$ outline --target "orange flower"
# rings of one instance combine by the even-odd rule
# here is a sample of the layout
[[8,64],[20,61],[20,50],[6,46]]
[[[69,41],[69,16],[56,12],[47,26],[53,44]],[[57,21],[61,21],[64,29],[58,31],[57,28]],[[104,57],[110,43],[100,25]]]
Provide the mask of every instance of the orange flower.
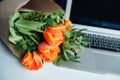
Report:
[[48,62],[54,61],[58,56],[58,55],[60,52],[60,48],[58,46],[54,45],[50,45],[46,42],[43,42],[39,44],[38,48],[39,54],[43,60],[43,61]]
[[50,44],[54,44],[59,45],[63,42],[66,28],[65,27],[64,25],[60,24],[55,26],[50,26],[45,30],[43,34],[44,34],[44,37],[46,41]]
[[25,55],[22,60],[22,63],[27,69],[32,70],[37,70],[41,68],[42,68],[43,62],[42,64],[42,60],[38,53],[34,51],[32,54],[29,50]]
[[70,20],[64,20],[64,26],[66,26],[67,30],[67,31],[71,31],[72,29],[72,24]]

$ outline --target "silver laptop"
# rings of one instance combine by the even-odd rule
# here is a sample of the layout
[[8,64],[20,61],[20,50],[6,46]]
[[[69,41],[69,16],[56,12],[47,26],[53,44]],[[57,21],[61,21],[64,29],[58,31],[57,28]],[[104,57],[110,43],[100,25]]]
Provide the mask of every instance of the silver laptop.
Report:
[[[67,0],[65,5],[62,7],[66,7],[66,15],[74,24],[76,28],[86,28],[87,30],[85,33],[86,36],[90,38],[90,42],[89,47],[87,47],[82,51],[79,53],[78,54],[80,57],[79,61],[82,63],[69,62],[65,62],[60,66],[64,67],[78,70],[87,71],[98,73],[107,74],[120,74],[120,2],[119,0],[115,1],[117,0]],[[66,0],[62,0],[64,1]],[[59,5],[59,2],[58,3]]]

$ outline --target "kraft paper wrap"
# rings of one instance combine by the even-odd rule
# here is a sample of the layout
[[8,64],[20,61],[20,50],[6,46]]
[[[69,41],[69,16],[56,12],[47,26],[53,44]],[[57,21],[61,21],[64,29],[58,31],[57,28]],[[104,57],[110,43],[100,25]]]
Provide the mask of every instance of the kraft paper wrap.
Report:
[[11,14],[16,10],[26,11],[29,10],[35,10],[41,12],[49,13],[59,10],[61,10],[61,6],[60,8],[55,2],[48,0],[2,0],[4,1],[0,2],[0,38],[8,47],[12,52],[13,54],[19,58],[23,57],[22,56],[21,52],[19,51],[21,50],[17,50],[16,47],[17,46],[13,46],[11,43],[10,44],[8,39],[9,37],[9,22]]

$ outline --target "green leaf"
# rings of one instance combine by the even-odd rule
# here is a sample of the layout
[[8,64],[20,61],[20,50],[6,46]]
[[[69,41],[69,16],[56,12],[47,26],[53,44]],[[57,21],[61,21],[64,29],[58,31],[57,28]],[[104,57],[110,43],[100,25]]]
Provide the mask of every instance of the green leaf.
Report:
[[23,37],[18,35],[14,36],[14,37],[10,35],[9,37],[9,41],[14,44],[18,44],[16,43],[23,39]]
[[82,28],[84,29],[80,29],[79,32],[86,31],[88,29]]
[[56,23],[60,23],[60,16],[56,15],[55,14],[55,19]]
[[28,47],[27,45],[27,50],[32,51],[33,51],[37,50],[37,46],[35,45],[29,45]]
[[53,63],[59,66],[62,62],[63,60],[62,61],[62,57],[63,56],[59,55],[56,60],[53,61]]
[[68,55],[70,59],[70,60],[75,59],[75,56],[68,54]]
[[15,44],[24,38],[20,35],[16,34],[16,32],[11,26],[9,29],[10,33],[9,40],[11,43]]
[[69,31],[66,31],[65,34],[66,37],[69,38],[71,37],[71,35]]
[[72,59],[73,62],[82,63],[76,59]]
[[91,39],[87,37],[83,37],[82,41],[89,42],[90,40]]
[[21,18],[21,16],[19,12],[17,11],[15,11],[13,15],[12,15],[10,19],[9,24],[10,27],[14,27],[14,23],[16,19]]
[[65,60],[70,60],[70,58],[68,56],[66,51],[64,51],[63,54],[65,58]]
[[73,56],[75,56],[74,52],[70,50],[65,50],[67,53]]
[[83,36],[79,37],[78,37],[75,39],[79,42],[81,42],[83,38]]
[[14,28],[11,27],[9,28],[10,34],[13,38],[14,37],[16,36],[16,32]]
[[49,14],[43,14],[42,17],[42,21],[45,22],[47,21],[48,15]]
[[50,14],[49,17],[50,19],[54,19],[55,18],[54,14]]
[[47,19],[47,25],[50,26],[55,26],[56,24],[56,22],[52,19]]
[[22,48],[23,52],[27,50],[27,44],[28,40],[20,40],[22,41],[18,42],[17,46],[18,48]]
[[65,46],[67,47],[65,48],[70,49],[75,47],[75,45],[69,44]]
[[63,16],[64,15],[64,11],[62,10],[57,10],[59,11],[55,11],[54,14],[56,15]]
[[39,29],[47,23],[40,22],[30,21],[29,21],[22,19],[21,19],[19,20],[15,23],[16,28],[17,27],[24,28],[29,30],[39,32],[43,32],[43,31]]
[[32,30],[24,29],[26,28],[17,27],[19,32],[26,35],[35,35],[35,33],[29,32]]
[[28,45],[24,44],[23,43],[22,48],[25,52],[27,50],[27,46]]
[[32,12],[24,12],[26,13],[21,13],[21,16],[24,18],[30,18],[28,17],[32,16]]

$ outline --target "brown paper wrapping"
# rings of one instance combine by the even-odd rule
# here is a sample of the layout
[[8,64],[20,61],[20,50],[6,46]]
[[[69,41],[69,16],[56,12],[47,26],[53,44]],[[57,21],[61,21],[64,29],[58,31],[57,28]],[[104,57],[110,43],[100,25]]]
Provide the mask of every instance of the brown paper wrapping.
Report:
[[20,10],[24,11],[31,10],[36,10],[36,11],[48,13],[53,12],[59,10],[61,10],[61,6],[60,8],[55,2],[48,0],[9,0],[11,1],[7,0],[2,0],[4,1],[0,2],[0,38],[8,47],[12,52],[13,54],[19,58],[21,58],[22,54],[21,56],[20,49],[19,52],[16,48],[16,47],[9,43],[9,39],[8,41],[9,35],[9,20],[12,13],[16,10]]

